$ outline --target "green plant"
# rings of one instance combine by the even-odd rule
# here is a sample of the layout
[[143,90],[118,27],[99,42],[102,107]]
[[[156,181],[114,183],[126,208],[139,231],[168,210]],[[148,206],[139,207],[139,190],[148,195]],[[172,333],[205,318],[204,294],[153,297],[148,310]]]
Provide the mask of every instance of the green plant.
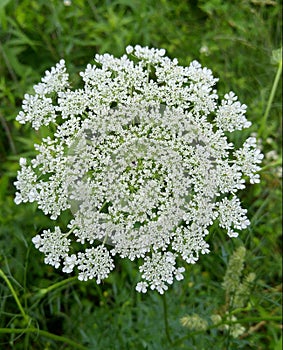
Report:
[[[116,56],[121,55],[124,47],[138,43],[155,47],[164,47],[170,57],[178,57],[180,64],[185,65],[197,58],[203,66],[209,66],[221,80],[217,87],[220,94],[232,89],[248,107],[247,116],[253,123],[253,129],[262,139],[262,152],[266,155],[261,175],[262,183],[246,189],[241,198],[249,213],[251,225],[234,244],[214,227],[209,234],[214,253],[186,271],[182,289],[176,285],[167,293],[167,330],[173,343],[183,338],[174,348],[205,349],[212,339],[216,340],[214,349],[225,350],[230,339],[229,349],[279,350],[282,342],[280,324],[282,297],[281,229],[282,217],[280,164],[282,137],[282,86],[279,81],[270,98],[279,62],[271,62],[273,52],[281,46],[282,4],[280,0],[201,1],[177,1],[73,0],[71,6],[65,6],[62,0],[1,0],[0,5],[0,225],[0,241],[1,269],[13,287],[25,313],[32,319],[31,325],[47,332],[73,340],[89,349],[173,349],[173,345],[168,343],[163,315],[163,300],[155,294],[138,296],[132,287],[138,279],[132,265],[124,261],[119,263],[117,271],[99,288],[93,283],[78,284],[73,281],[65,285],[61,274],[38,263],[42,257],[31,246],[31,238],[49,225],[49,221],[33,205],[17,206],[13,201],[15,190],[13,185],[18,168],[18,158],[32,156],[33,146],[38,140],[28,127],[18,125],[15,121],[24,93],[39,81],[45,70],[64,57],[73,74],[70,79],[75,86],[78,82],[77,72],[98,53],[111,52]],[[251,309],[239,311],[236,322],[245,327],[247,336],[237,340],[215,327],[206,333],[202,331],[189,331],[180,325],[179,320],[187,313],[200,315],[204,318],[214,313],[218,306],[223,304],[223,290],[221,286],[229,259],[235,249],[242,244],[246,249],[244,274],[256,273],[256,278],[253,292],[247,303]],[[0,347],[16,350],[29,349],[73,349],[72,345],[40,335],[15,333],[13,328],[25,329],[24,320],[5,280],[1,276],[0,287],[0,326],[10,333],[0,333]],[[234,142],[242,143],[241,135],[236,134]],[[62,217],[61,225],[65,225],[69,219]],[[63,284],[60,288],[53,287],[58,282]],[[41,295],[41,289],[50,291]]]

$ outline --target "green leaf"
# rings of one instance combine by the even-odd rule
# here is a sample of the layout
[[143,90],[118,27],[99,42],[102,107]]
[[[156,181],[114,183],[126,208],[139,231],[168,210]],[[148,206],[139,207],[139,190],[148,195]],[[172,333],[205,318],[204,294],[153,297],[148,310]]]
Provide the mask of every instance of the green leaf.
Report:
[[6,5],[12,0],[1,0],[0,3],[0,23],[4,30],[8,29],[7,28],[7,19],[5,11],[5,9]]
[[9,43],[5,43],[2,47],[3,55],[4,55],[6,59],[5,61],[6,65],[9,65],[8,70],[12,69],[17,75],[21,76],[25,76],[26,71],[27,67],[21,63],[20,62],[17,56],[22,51],[22,47],[11,47],[10,48]]

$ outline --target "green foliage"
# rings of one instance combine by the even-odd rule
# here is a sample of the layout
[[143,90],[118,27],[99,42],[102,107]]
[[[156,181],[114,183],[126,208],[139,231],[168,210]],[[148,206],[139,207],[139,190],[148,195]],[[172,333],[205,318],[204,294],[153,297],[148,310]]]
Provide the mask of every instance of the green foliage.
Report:
[[[164,0],[113,0],[73,0],[69,7],[59,0],[0,0],[0,268],[0,347],[7,349],[175,349],[206,349],[208,344],[214,344],[214,349],[279,349],[282,342],[279,321],[281,314],[281,216],[282,212],[280,167],[281,143],[282,86],[279,82],[282,57],[280,53],[282,20],[281,16],[282,6],[280,0],[243,0],[235,1],[207,0],[182,1]],[[62,58],[66,60],[74,85],[79,84],[78,72],[98,53],[109,52],[120,56],[127,45],[138,44],[166,48],[169,56],[176,57],[185,65],[195,58],[211,69],[220,79],[219,91],[223,94],[232,89],[248,107],[248,118],[253,122],[252,131],[257,132],[262,139],[262,148],[266,156],[260,184],[247,188],[242,197],[252,223],[239,239],[228,240],[219,229],[212,230],[209,237],[212,253],[204,257],[194,266],[187,266],[186,279],[173,285],[163,301],[155,292],[144,295],[135,293],[136,265],[127,261],[119,262],[119,269],[100,287],[94,282],[79,283],[75,278],[68,279],[60,272],[44,264],[42,255],[36,251],[30,239],[44,228],[54,224],[32,205],[15,205],[13,201],[15,180],[19,157],[32,154],[37,135],[27,126],[21,126],[15,121],[24,93],[31,92],[33,84],[37,83],[45,70]],[[222,309],[218,309],[228,297],[221,285],[232,253],[240,246],[246,247],[244,277],[241,281],[242,293],[249,275],[255,274],[252,290],[243,307],[236,309],[229,303]],[[202,330],[188,330],[179,323],[186,313],[198,315],[211,326],[210,314],[227,315],[224,323],[233,323],[232,314],[237,317],[236,323],[246,328],[244,335],[234,338],[227,329],[213,327]],[[235,132],[235,141],[241,143],[241,137]]]

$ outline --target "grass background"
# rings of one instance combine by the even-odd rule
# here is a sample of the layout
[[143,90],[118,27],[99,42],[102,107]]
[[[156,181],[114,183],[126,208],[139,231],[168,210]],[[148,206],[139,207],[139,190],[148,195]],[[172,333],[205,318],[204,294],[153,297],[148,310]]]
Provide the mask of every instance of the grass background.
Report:
[[[0,266],[2,273],[0,277],[0,348],[11,349],[175,349],[265,349],[278,350],[282,348],[280,321],[282,299],[281,230],[281,178],[280,174],[281,144],[282,86],[280,81],[270,105],[269,97],[282,55],[275,52],[281,45],[282,5],[280,0],[196,0],[192,1],[154,0],[119,0],[115,1],[73,0],[69,6],[58,0],[0,0]],[[247,117],[254,123],[249,132],[257,132],[265,157],[261,183],[250,187],[241,193],[241,199],[248,210],[251,226],[236,239],[228,239],[220,229],[213,228],[209,237],[212,253],[204,257],[194,266],[187,266],[185,280],[175,283],[167,293],[167,303],[155,291],[142,296],[133,290],[137,279],[137,269],[134,263],[119,260],[115,271],[100,287],[93,281],[82,283],[73,278],[66,281],[66,276],[43,263],[43,257],[32,245],[31,238],[44,228],[52,227],[52,222],[31,204],[16,206],[13,201],[15,190],[13,186],[18,168],[19,157],[32,155],[36,135],[29,125],[21,126],[15,121],[24,93],[32,91],[32,86],[39,81],[44,72],[64,57],[75,87],[79,82],[78,72],[91,62],[95,54],[108,52],[120,56],[128,44],[165,48],[171,58],[177,57],[181,65],[187,65],[193,59],[210,68],[220,80],[217,87],[221,96],[232,89],[248,107]],[[239,245],[244,245],[247,251],[243,276],[253,272],[257,275],[246,308],[237,311],[225,303],[225,291],[221,286],[230,256]],[[229,332],[213,328],[206,331],[195,331],[182,326],[179,319],[187,314],[197,314],[208,321],[211,313],[236,314],[239,323],[247,328],[242,337],[233,338]],[[235,133],[234,142],[241,142],[244,135]],[[22,308],[15,302],[15,295]],[[268,104],[271,109],[266,113]]]

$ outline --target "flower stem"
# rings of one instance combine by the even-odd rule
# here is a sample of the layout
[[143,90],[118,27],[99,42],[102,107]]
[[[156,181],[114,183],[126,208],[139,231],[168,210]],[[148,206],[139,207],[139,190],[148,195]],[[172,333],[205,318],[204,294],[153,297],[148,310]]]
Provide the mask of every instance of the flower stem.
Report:
[[0,334],[2,333],[17,334],[34,333],[40,336],[41,336],[71,345],[73,349],[77,348],[75,349],[87,350],[87,348],[82,345],[77,343],[74,341],[63,336],[61,336],[42,330],[32,327],[24,329],[10,328],[0,328]]
[[264,116],[263,116],[260,128],[259,133],[261,136],[265,136],[265,133],[267,129],[266,126],[267,119],[271,108],[272,104],[277,88],[282,72],[282,58],[279,62],[277,71],[273,84],[269,97],[265,111]]
[[48,293],[59,288],[76,280],[78,280],[76,275],[67,279],[65,279],[50,286],[46,288],[39,290],[37,294],[41,297],[40,298],[47,294]]
[[166,294],[164,293],[162,296],[163,303],[164,319],[165,330],[166,336],[170,344],[172,343],[172,340],[170,334],[168,319],[167,304],[166,298]]
[[22,305],[19,299],[15,290],[7,277],[4,272],[0,268],[0,275],[5,281],[12,294],[21,313],[27,325],[30,323],[30,317],[26,314]]
[[71,233],[72,235],[72,233],[77,227],[78,226],[73,226],[69,231],[64,234],[64,238],[67,238]]

